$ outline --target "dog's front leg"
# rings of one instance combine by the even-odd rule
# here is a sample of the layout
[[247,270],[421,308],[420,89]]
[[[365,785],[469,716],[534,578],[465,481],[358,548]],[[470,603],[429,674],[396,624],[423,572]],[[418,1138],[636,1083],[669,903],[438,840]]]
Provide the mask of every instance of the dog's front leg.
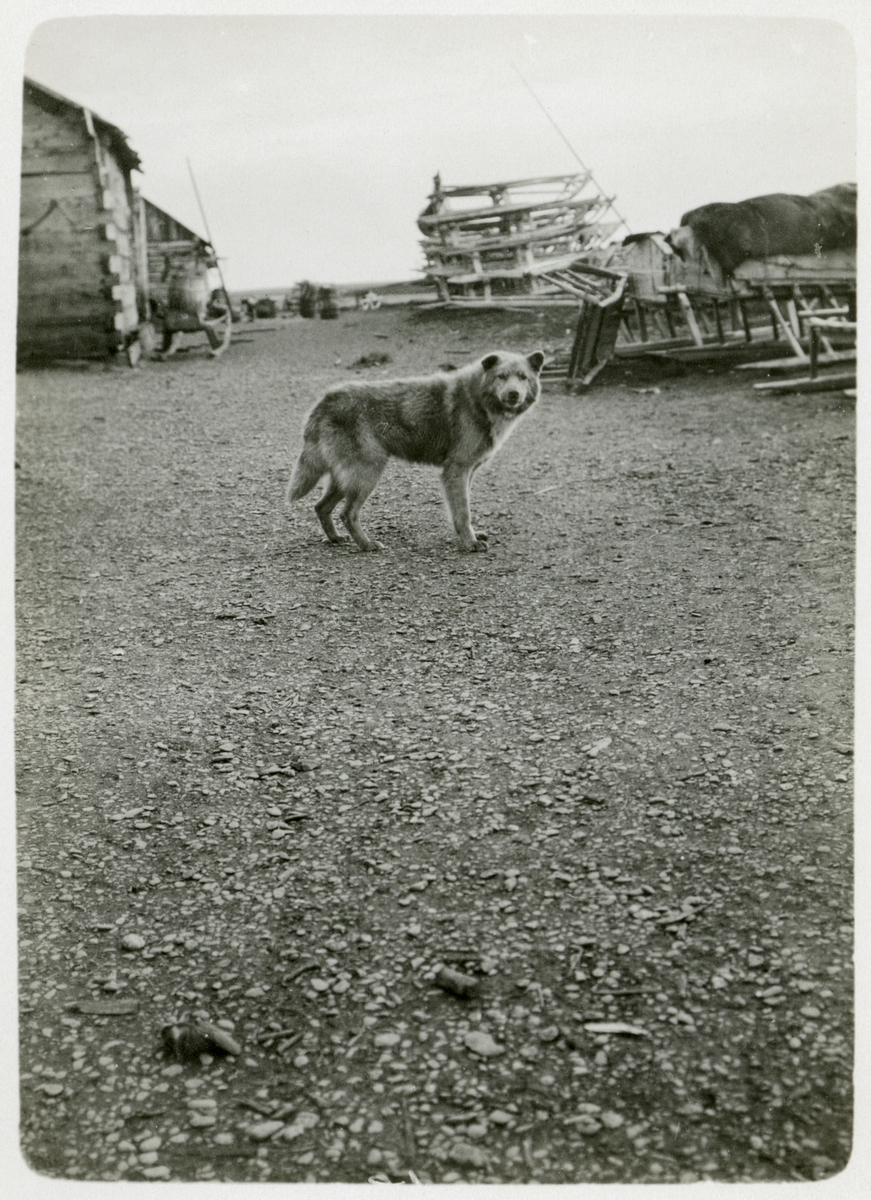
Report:
[[447,465],[443,470],[442,477],[444,491],[454,526],[464,550],[472,552],[487,550],[486,535],[476,533],[471,524],[470,503],[470,483],[474,468]]

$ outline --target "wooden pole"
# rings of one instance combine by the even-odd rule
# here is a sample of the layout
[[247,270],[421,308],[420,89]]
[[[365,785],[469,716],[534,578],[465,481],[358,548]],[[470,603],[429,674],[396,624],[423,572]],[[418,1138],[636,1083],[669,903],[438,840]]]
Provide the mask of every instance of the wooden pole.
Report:
[[802,359],[807,363],[807,356],[795,335],[789,323],[783,316],[780,310],[776,299],[770,289],[764,288],[764,294],[776,326],[781,330],[789,343],[796,357]]
[[696,319],[691,303],[685,291],[680,290],[676,293],[686,321],[696,345],[700,346],[704,345],[704,340]]
[[186,161],[197,201],[210,246],[215,253],[216,263],[222,289],[224,293],[228,308],[232,309],[229,293],[226,287],[219,259],[214,244],[208,222],[194,175],[190,159],[186,159]]
[[833,390],[855,386],[857,377],[856,371],[825,375],[818,375],[814,378],[806,377],[798,379],[755,383],[753,386],[756,391],[777,393],[798,392],[807,393]]

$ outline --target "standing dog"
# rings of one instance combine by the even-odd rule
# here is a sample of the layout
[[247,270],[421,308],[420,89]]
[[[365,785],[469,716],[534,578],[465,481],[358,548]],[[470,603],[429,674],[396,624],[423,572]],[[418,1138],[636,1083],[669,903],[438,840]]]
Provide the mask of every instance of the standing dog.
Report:
[[443,488],[455,530],[465,551],[486,551],[486,535],[476,533],[471,524],[469,487],[475,470],[490,457],[540,396],[540,374],[544,359],[542,352],[525,355],[496,351],[455,372],[392,381],[347,383],[331,388],[307,417],[302,452],[293,472],[288,491],[289,500],[300,500],[326,475],[326,489],[314,508],[330,543],[347,541],[335,528],[331,513],[344,500],[341,519],[361,551],[381,550],[381,545],[368,537],[359,524],[360,511],[391,457],[441,467]]

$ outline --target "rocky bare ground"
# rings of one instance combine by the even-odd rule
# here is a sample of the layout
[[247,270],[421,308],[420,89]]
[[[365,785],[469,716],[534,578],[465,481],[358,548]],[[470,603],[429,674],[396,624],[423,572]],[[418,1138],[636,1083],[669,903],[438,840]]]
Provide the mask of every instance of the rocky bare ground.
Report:
[[[394,466],[366,508],[384,554],[325,546],[308,501],[285,515],[281,501],[304,413],[329,381],[353,371],[376,377],[461,362],[498,345],[525,350],[565,342],[565,316],[461,316],[390,309],[328,321],[246,326],[220,361],[196,347],[164,364],[22,372],[18,379],[17,639],[22,1150],[34,1172],[77,1179],[548,1182],[820,1179],[841,1171],[850,1155],[852,1046],[851,745],[854,411],[841,394],[760,399],[745,372],[629,375],[618,367],[580,398],[550,383],[538,409],[476,481],[475,510],[492,551],[463,557],[452,544],[434,473]],[[197,1020],[214,1026],[205,1043],[184,1035]]]

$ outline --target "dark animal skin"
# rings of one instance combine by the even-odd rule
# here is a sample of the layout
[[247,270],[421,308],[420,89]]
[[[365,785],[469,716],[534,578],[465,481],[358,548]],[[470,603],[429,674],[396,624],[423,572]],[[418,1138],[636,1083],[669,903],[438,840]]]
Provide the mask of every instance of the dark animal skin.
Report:
[[795,256],[855,248],[857,235],[857,186],[846,182],[806,196],[782,194],[770,194],[735,203],[712,203],[689,211],[683,215],[679,228],[671,231],[666,240],[682,259],[698,257],[702,246],[729,276],[742,261],[778,255]]

